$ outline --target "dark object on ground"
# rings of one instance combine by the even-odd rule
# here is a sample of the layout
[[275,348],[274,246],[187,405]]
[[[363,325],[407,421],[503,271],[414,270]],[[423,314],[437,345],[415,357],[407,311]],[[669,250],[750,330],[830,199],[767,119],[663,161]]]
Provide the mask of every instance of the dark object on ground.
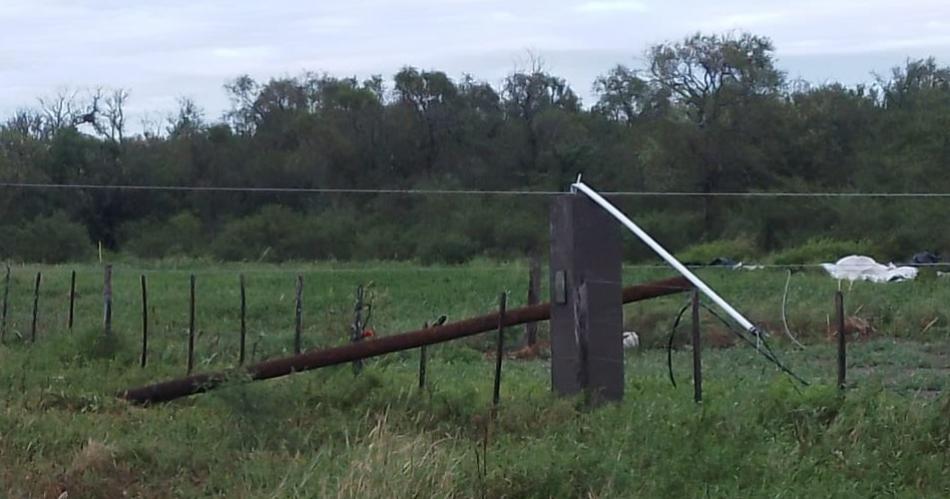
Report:
[[914,254],[910,264],[915,266],[936,264],[941,262],[942,258],[938,253],[928,251],[925,251]]
[[717,257],[711,261],[708,265],[711,266],[721,266],[734,267],[740,263],[733,259],[726,257]]

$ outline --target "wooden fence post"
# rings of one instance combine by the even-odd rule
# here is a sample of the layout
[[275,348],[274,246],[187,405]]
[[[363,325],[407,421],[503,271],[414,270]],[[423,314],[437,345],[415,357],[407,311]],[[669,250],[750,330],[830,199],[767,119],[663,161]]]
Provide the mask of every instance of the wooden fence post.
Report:
[[194,274],[190,274],[190,281],[189,318],[188,358],[187,359],[187,373],[189,374],[193,371],[194,363],[195,337],[195,310],[196,278]]
[[76,272],[74,269],[71,273],[70,283],[69,298],[68,312],[67,319],[67,328],[69,332],[72,332],[74,323],[74,310],[75,296],[76,276]]
[[239,274],[240,294],[240,335],[239,358],[239,365],[243,365],[245,361],[246,343],[246,303],[245,278],[243,274]]
[[[426,388],[427,378],[427,345],[422,345],[420,348],[419,381],[419,386],[420,390]],[[431,327],[442,326],[447,320],[447,315],[442,315],[431,324]],[[423,329],[428,329],[430,325],[427,320],[424,324]]]
[[621,225],[606,211],[585,196],[566,194],[553,198],[550,219],[550,278],[551,312],[550,316],[551,344],[551,377],[553,390],[557,395],[570,396],[583,391],[592,405],[622,400],[624,391],[624,354],[621,339],[623,330]]
[[38,312],[39,293],[41,281],[41,273],[37,271],[35,282],[32,313],[31,330],[30,342],[35,343],[36,339]]
[[[527,295],[527,305],[530,306],[538,304],[540,300],[541,276],[540,258],[536,255],[531,257],[529,267],[529,283]],[[537,340],[538,322],[530,322],[525,325],[525,342],[528,346],[532,346],[536,344]]]
[[698,403],[702,403],[702,363],[701,359],[702,349],[700,331],[700,298],[698,289],[694,289],[692,296],[692,331],[693,365],[694,395],[694,401]]
[[[365,289],[363,285],[359,285],[357,289],[357,295],[354,310],[354,320],[351,330],[351,342],[356,343],[361,341],[363,336],[366,320],[363,315],[363,310],[365,306],[364,297],[365,299]],[[356,359],[352,363],[354,374],[360,374],[363,364],[361,359]]]
[[502,361],[504,353],[504,328],[507,300],[507,293],[501,293],[499,300],[499,315],[497,336],[496,359],[493,393],[493,408],[497,408],[500,400],[500,392],[502,368]]
[[104,268],[104,286],[103,290],[104,308],[104,316],[103,318],[104,332],[106,336],[111,336],[112,332],[112,264],[107,264]]
[[140,278],[141,283],[142,303],[142,350],[141,352],[140,367],[145,368],[147,364],[148,346],[148,311],[147,288],[146,276],[143,273]]
[[[426,345],[420,347],[419,375],[419,381],[418,383],[420,391],[424,389],[426,385],[427,355],[427,350]],[[427,329],[429,326],[427,321],[424,325],[423,329]]]
[[294,350],[295,354],[301,353],[302,347],[302,304],[303,282],[303,276],[298,274],[296,284],[295,316]]
[[843,295],[840,290],[835,293],[835,304],[837,315],[837,328],[838,332],[837,345],[837,382],[839,389],[844,390],[846,386],[846,334]]
[[8,307],[9,288],[11,277],[11,270],[8,264],[6,268],[4,290],[2,306],[2,311],[0,311],[0,342],[5,342]]

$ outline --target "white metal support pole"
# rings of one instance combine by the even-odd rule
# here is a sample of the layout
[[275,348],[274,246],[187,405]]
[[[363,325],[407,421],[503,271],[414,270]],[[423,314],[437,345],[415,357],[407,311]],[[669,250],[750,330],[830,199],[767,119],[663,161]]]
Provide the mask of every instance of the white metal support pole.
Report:
[[618,209],[578,178],[578,181],[571,186],[572,190],[581,192],[603,208],[632,232],[675,269],[747,331],[758,338],[760,329],[754,325],[741,314],[664,248]]

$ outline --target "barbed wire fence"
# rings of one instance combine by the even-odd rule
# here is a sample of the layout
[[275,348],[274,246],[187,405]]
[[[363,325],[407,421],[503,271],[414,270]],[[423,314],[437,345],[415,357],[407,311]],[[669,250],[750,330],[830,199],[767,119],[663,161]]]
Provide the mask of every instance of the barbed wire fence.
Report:
[[[15,337],[24,342],[33,342],[38,328],[41,341],[46,333],[61,329],[57,324],[66,320],[66,309],[63,304],[65,276],[79,274],[86,293],[95,287],[88,282],[101,271],[93,266],[54,266],[16,265],[13,291],[8,283],[4,292],[3,329],[5,342]],[[117,274],[126,276],[197,275],[199,279],[232,276],[237,283],[237,275],[270,275],[279,276],[312,274],[318,276],[340,275],[365,280],[371,275],[385,272],[404,275],[418,273],[498,274],[525,273],[528,263],[517,261],[511,263],[487,264],[480,262],[464,266],[373,265],[363,266],[348,264],[302,264],[298,262],[276,265],[245,264],[241,263],[206,266],[199,263],[188,264],[178,268],[163,265],[155,266],[118,262],[112,264]],[[313,195],[326,194],[360,195],[506,197],[548,197],[566,194],[558,191],[522,190],[291,188],[273,187],[73,184],[0,182],[0,189],[71,191],[75,190],[184,192]],[[629,198],[746,198],[861,199],[865,198],[936,199],[950,198],[950,193],[906,192],[715,192],[614,191],[604,193],[606,197]],[[759,272],[770,274],[776,271],[804,271],[811,274],[811,284],[815,283],[824,267],[819,263],[785,264],[752,262],[723,265],[691,265],[713,276],[755,275]],[[854,335],[865,336],[874,325],[863,319],[861,315],[888,314],[880,308],[865,307],[875,292],[862,288],[844,318]],[[225,350],[215,351],[220,345],[232,343],[229,329],[236,329],[234,317],[212,327],[216,332],[203,336],[205,352],[199,362],[206,365],[221,361]],[[183,316],[169,320],[152,318],[152,330],[177,338],[185,334],[184,313],[170,313],[153,304],[150,309],[142,303],[143,314]],[[923,333],[943,326],[949,317],[937,307],[918,307],[912,320],[925,321],[921,328]],[[793,289],[789,299],[788,282],[783,280],[787,290],[772,297],[782,296],[781,313],[786,333],[790,321],[797,330],[794,314],[786,321],[786,302],[795,302],[807,289]],[[636,274],[644,272],[650,275],[669,269],[667,265],[645,263],[625,264],[626,272]],[[281,343],[292,334],[290,323],[292,305],[287,307],[288,312],[275,328],[284,333],[272,339]],[[171,345],[166,337],[162,356],[166,359],[178,357],[185,347]],[[272,351],[256,351],[262,339],[257,337],[252,357],[290,351],[289,344]],[[825,335],[834,336],[831,305],[827,307]],[[820,300],[801,298],[801,303],[790,307],[794,309],[814,308]],[[126,292],[117,298],[123,308],[134,308],[134,299]],[[941,270],[950,263],[916,263],[918,268]],[[85,312],[87,316],[99,306],[90,304],[88,297],[83,297]],[[68,293],[70,324],[73,311],[74,289]],[[323,317],[336,314],[338,319],[347,314],[330,309]],[[121,320],[127,330],[131,327],[131,314]],[[286,295],[292,295],[293,282],[288,279]],[[57,312],[43,311],[51,300]],[[815,317],[812,313],[808,327],[813,327]],[[345,299],[336,308],[347,308]],[[516,292],[528,292],[519,285]],[[773,324],[772,333],[781,333]],[[188,353],[189,362],[193,362],[193,353]],[[191,325],[188,335],[196,333]],[[143,328],[148,330],[147,317]],[[631,324],[646,324],[635,320]],[[33,300],[32,311],[28,301]]]

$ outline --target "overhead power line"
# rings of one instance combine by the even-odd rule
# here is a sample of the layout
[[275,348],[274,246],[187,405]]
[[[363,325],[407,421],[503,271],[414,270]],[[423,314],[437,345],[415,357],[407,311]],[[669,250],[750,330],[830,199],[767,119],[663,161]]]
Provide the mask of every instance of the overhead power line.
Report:
[[[208,186],[78,184],[14,182],[0,182],[0,188],[11,189],[56,190],[101,190],[124,191],[187,192],[238,192],[264,194],[341,194],[364,195],[418,195],[441,196],[463,195],[472,196],[553,196],[567,193],[562,191],[524,190],[429,189],[369,188],[309,188],[275,187]],[[713,192],[709,193],[681,191],[604,191],[603,195],[609,197],[693,197],[772,198],[950,198],[950,193],[936,192]]]
[[553,191],[505,190],[471,190],[439,189],[351,188],[313,188],[267,187],[214,186],[129,185],[71,184],[22,183],[0,182],[0,188],[17,188],[47,190],[100,190],[145,191],[193,192],[228,192],[306,194],[366,194],[423,195],[541,195],[548,196],[562,193]]

